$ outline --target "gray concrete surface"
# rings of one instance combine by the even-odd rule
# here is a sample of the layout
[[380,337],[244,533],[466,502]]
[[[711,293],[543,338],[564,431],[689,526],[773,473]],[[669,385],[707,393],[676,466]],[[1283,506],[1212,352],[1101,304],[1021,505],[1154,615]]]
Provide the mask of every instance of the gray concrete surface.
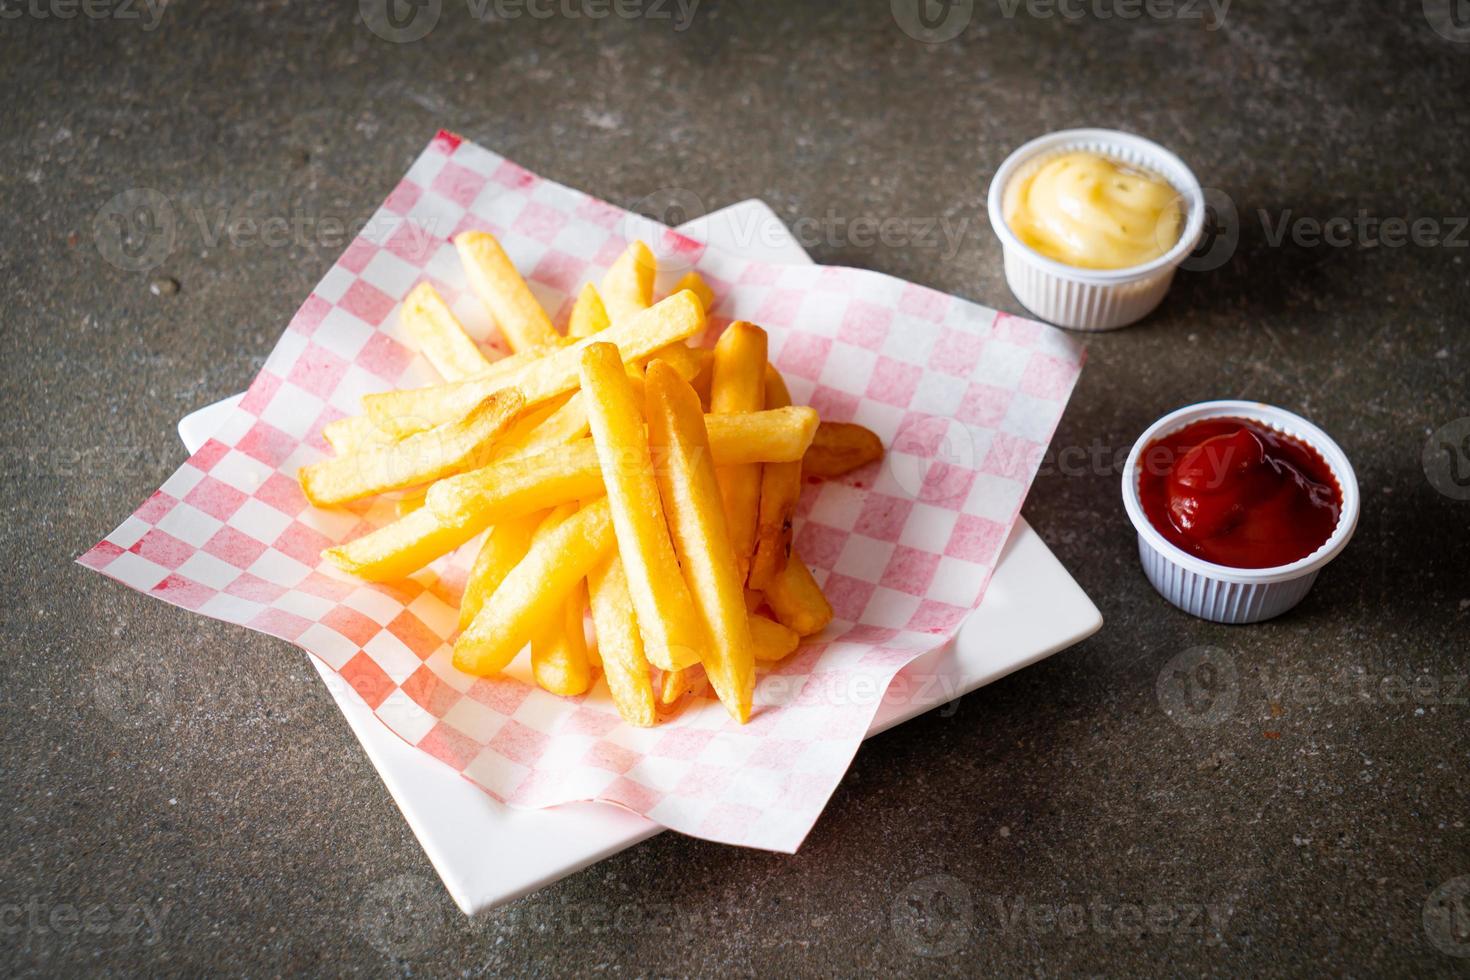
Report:
[[[701,2],[687,30],[633,2],[641,17],[475,17],[521,7],[445,0],[427,37],[393,44],[366,29],[354,4],[179,3],[161,11],[119,0],[0,1],[0,205],[5,314],[0,323],[4,561],[0,569],[0,969],[9,974],[170,973],[767,975],[892,973],[1466,975],[1470,869],[1467,503],[1421,463],[1432,433],[1470,415],[1469,257],[1470,39],[1442,2],[1233,4],[1220,23],[1118,0],[952,4],[958,37],[922,44],[898,26],[911,4]],[[1037,482],[1024,512],[1104,612],[1107,626],[1087,643],[867,743],[801,853],[785,858],[664,835],[474,922],[461,918],[299,650],[144,598],[72,564],[181,462],[176,419],[247,384],[290,315],[339,250],[333,223],[367,216],[438,127],[454,129],[544,174],[626,206],[681,187],[711,208],[759,195],[790,221],[817,219],[806,242],[819,261],[870,267],[1016,311],[983,210],[989,172],[1024,138],[1079,123],[1118,126],[1164,141],[1236,205],[1238,245],[1212,270],[1183,274],[1160,312],[1138,328],[1098,338],[1055,445],[1075,448]],[[1139,572],[1111,458],[1161,412],[1207,396],[1260,398],[1307,414],[1338,439],[1355,463],[1366,501],[1356,540],[1297,611],[1272,624],[1230,629],[1192,620],[1162,604]],[[93,218],[119,192],[154,187],[186,216],[173,251],[153,270],[127,272],[100,257]],[[1393,247],[1356,228],[1342,245],[1312,244],[1311,224],[1362,213],[1425,222],[1420,243]],[[301,219],[284,243],[217,235],[220,216]],[[957,231],[953,246],[916,235],[931,218]],[[886,239],[870,243],[856,220],[888,221]]]

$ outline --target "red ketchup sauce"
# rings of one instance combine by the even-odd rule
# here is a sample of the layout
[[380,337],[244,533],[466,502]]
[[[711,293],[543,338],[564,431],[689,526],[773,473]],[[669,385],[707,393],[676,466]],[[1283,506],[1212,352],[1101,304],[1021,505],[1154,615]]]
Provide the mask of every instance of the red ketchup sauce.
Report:
[[1342,491],[1325,459],[1309,445],[1254,421],[1238,418],[1214,418],[1195,422],[1151,442],[1142,453],[1139,489],[1142,507],[1150,522],[1167,540],[1194,556],[1216,564],[1241,568],[1264,568],[1288,564],[1310,555],[1329,539],[1337,524],[1342,505]]

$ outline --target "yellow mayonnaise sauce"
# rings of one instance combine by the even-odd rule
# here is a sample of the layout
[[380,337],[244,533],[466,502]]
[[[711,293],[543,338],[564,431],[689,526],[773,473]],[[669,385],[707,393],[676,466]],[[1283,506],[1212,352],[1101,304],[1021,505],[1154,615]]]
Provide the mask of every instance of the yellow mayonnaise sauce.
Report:
[[1014,234],[1035,251],[1072,266],[1096,269],[1121,269],[1146,263],[1164,254],[1178,242],[1184,217],[1174,188],[1158,176],[1090,152],[1077,151],[1058,156],[1031,173],[1011,180],[1005,191],[1004,219]]

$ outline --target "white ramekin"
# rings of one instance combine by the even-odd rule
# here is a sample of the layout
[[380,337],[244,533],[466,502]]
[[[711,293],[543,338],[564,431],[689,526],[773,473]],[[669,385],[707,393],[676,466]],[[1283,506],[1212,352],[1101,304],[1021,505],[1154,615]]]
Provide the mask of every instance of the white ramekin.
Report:
[[[1156,590],[1174,605],[1202,619],[1238,625],[1265,620],[1290,610],[1307,594],[1321,569],[1341,552],[1354,533],[1360,512],[1360,492],[1353,468],[1339,446],[1318,427],[1291,412],[1257,402],[1224,400],[1190,405],[1165,415],[1148,428],[1135,443],[1124,467],[1122,493],[1125,509],[1137,532],[1139,552],[1144,571]],[[1287,565],[1255,569],[1227,567],[1202,560],[1169,542],[1152,524],[1142,509],[1139,490],[1143,452],[1150,443],[1193,422],[1217,417],[1236,417],[1257,421],[1278,432],[1295,437],[1319,452],[1336,478],[1343,497],[1338,524],[1326,542],[1312,554]]]
[[[998,168],[988,191],[988,212],[991,225],[1002,242],[1007,283],[1019,302],[1041,319],[1063,327],[1094,331],[1107,330],[1131,324],[1148,314],[1163,300],[1178,266],[1195,247],[1203,227],[1206,207],[1201,186],[1192,172],[1177,156],[1148,139],[1119,131],[1089,128],[1059,131],[1034,139],[1014,151]],[[1004,191],[1012,179],[1031,173],[1053,157],[1073,151],[1090,151],[1162,176],[1178,193],[1185,210],[1184,228],[1178,242],[1167,253],[1146,264],[1115,270],[1081,269],[1044,256],[1021,242],[1004,221]]]

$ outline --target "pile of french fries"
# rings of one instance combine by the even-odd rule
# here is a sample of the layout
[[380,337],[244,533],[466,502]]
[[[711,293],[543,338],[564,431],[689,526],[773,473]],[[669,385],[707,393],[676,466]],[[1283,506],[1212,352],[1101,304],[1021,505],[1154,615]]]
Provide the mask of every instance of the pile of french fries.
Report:
[[[332,507],[395,492],[399,519],[323,554],[340,569],[372,582],[403,578],[483,534],[461,601],[454,664],[480,677],[504,670],[528,644],[534,681],[553,694],[576,697],[589,689],[600,666],[618,711],[630,723],[647,727],[708,684],[735,719],[749,719],[757,664],[780,661],[829,623],[833,612],[808,568],[792,550],[792,521],[803,479],[835,477],[881,457],[880,440],[861,426],[820,421],[812,408],[794,406],[780,373],[768,363],[766,331],[748,322],[732,322],[709,351],[689,345],[703,334],[712,293],[696,272],[685,275],[670,295],[654,303],[655,258],[643,242],[633,242],[597,285],[584,286],[561,335],[492,234],[469,231],[454,240],[470,284],[513,352],[489,361],[432,285],[419,283],[400,308],[404,333],[445,380],[441,384],[364,396],[363,414],[329,423],[323,436],[337,455],[300,470],[301,486],[314,506]],[[588,644],[584,622],[590,609],[595,644]]]

